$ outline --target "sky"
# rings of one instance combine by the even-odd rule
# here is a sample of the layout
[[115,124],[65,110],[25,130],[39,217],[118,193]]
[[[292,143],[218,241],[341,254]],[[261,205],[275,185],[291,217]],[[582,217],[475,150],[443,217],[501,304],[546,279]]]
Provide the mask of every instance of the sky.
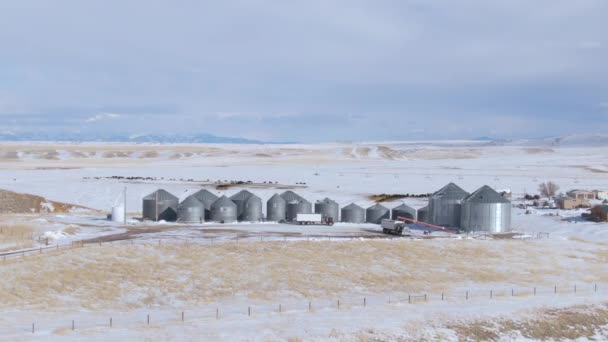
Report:
[[189,134],[204,133],[261,140],[312,142],[374,140],[454,139],[488,136],[508,139],[608,131],[608,0],[373,0],[227,0],[223,1],[153,0],[0,0],[0,130],[20,133],[36,131],[147,134]]

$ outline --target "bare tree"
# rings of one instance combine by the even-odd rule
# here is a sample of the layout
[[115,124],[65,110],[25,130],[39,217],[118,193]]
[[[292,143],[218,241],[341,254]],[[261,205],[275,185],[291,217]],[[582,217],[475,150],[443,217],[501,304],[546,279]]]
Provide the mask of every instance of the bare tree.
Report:
[[554,197],[559,189],[559,186],[555,183],[551,181],[549,181],[540,184],[538,190],[542,196],[547,197]]

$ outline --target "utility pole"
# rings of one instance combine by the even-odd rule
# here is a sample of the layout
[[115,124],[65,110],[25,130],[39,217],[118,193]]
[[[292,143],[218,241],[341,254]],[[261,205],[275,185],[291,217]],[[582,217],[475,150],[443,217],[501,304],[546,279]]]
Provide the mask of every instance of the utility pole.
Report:
[[158,212],[158,208],[159,194],[157,190],[155,196],[156,196],[155,207],[155,212],[156,220],[154,221],[158,222],[159,217]]
[[124,187],[123,198],[124,199],[123,206],[124,211],[123,224],[127,225],[126,224],[127,220],[127,188],[126,186]]

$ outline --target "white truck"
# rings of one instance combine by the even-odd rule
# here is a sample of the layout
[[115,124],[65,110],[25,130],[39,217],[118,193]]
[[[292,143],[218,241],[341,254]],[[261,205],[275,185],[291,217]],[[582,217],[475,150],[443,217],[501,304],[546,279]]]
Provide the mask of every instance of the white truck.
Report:
[[295,222],[298,224],[303,225],[330,225],[330,226],[334,224],[334,222],[333,218],[329,217],[330,218],[323,218],[322,214],[298,214],[297,213]]
[[384,234],[397,235],[411,235],[409,229],[403,221],[399,221],[386,219],[382,219],[381,224],[382,230]]

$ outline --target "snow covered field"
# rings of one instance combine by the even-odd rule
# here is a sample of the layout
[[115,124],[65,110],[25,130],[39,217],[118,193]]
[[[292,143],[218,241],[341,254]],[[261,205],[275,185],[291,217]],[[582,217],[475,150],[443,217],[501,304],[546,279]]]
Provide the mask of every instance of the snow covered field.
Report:
[[[511,189],[515,199],[525,192],[535,193],[539,183],[551,179],[563,189],[608,189],[608,147],[495,146],[481,142],[457,141],[428,143],[413,142],[307,145],[218,145],[4,144],[0,149],[0,188],[91,208],[72,213],[14,214],[0,215],[0,225],[29,228],[27,236],[14,235],[15,228],[0,234],[3,249],[37,247],[83,240],[110,241],[109,236],[131,232],[127,239],[6,260],[1,265],[0,307],[5,314],[0,321],[0,334],[8,339],[67,339],[106,340],[112,338],[211,340],[347,340],[400,339],[454,340],[467,338],[464,326],[519,318],[521,325],[542,316],[554,308],[596,313],[592,328],[606,324],[595,310],[606,310],[608,287],[608,225],[580,221],[581,211],[535,210],[530,215],[519,209],[513,209],[513,226],[521,239],[482,239],[478,236],[421,239],[386,239],[375,225],[338,224],[332,227],[304,227],[268,223],[219,225],[210,223],[193,225],[142,223],[133,219],[125,226],[103,220],[125,185],[128,189],[128,216],[139,217],[142,197],[161,187],[183,198],[202,187],[227,196],[246,188],[265,200],[289,187],[312,202],[329,196],[343,206],[354,202],[365,207],[373,204],[367,196],[384,193],[430,193],[453,181],[470,192],[486,184],[496,189]],[[506,324],[492,328],[507,340],[529,338],[538,340],[540,335],[504,330]],[[237,186],[219,191],[216,181],[253,181],[255,187]],[[427,200],[408,198],[404,202],[417,208],[425,206]],[[590,338],[602,332],[582,329],[579,338]],[[410,294],[428,296],[426,301],[406,302]],[[151,178],[126,180],[111,176]],[[467,337],[479,340],[478,330]],[[76,331],[71,331],[71,320],[76,320]],[[384,204],[393,208],[402,201]],[[221,310],[220,319],[216,319],[216,308]],[[116,323],[109,328],[109,317]],[[315,304],[309,313],[308,302]],[[30,332],[35,321],[36,333]]]

